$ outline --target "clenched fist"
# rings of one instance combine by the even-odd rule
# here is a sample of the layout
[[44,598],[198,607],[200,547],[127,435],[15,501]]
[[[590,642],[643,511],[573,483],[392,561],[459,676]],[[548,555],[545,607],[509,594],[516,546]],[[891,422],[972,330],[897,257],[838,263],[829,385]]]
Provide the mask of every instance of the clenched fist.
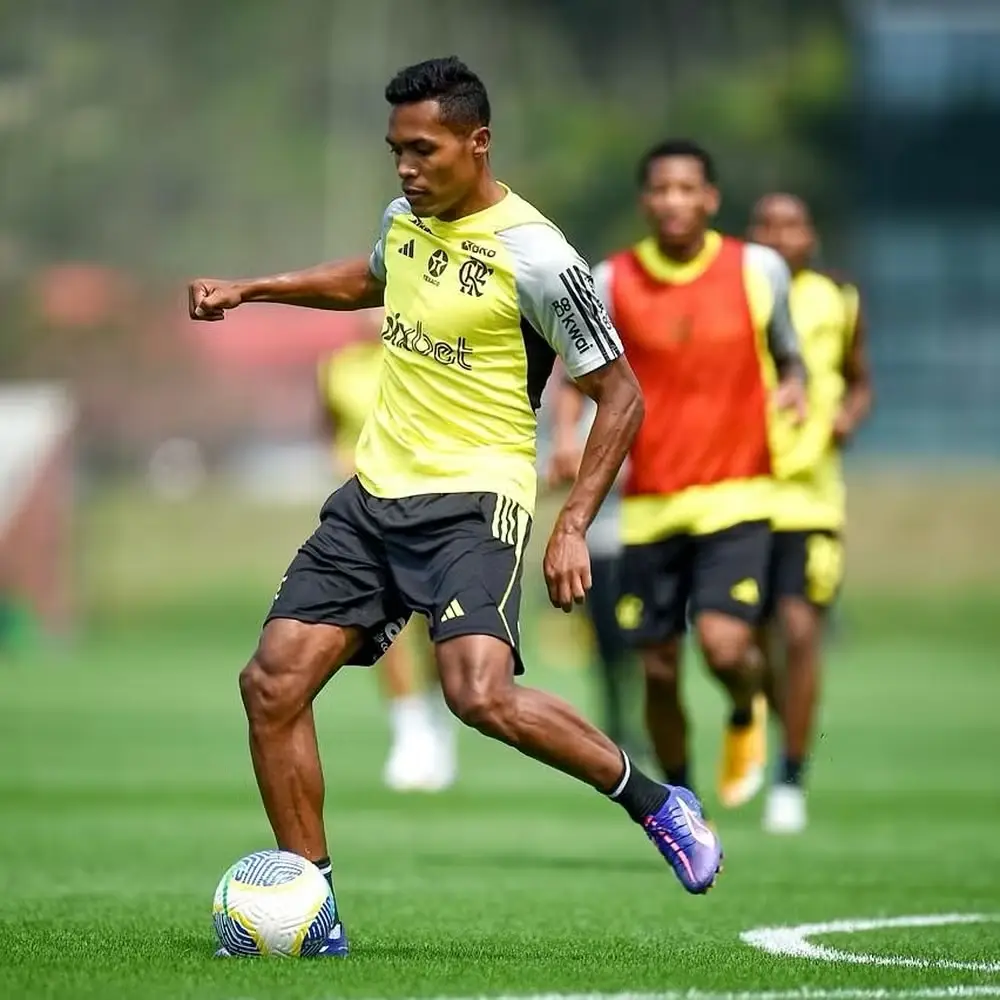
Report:
[[188,286],[189,312],[191,320],[216,321],[225,319],[225,311],[239,306],[242,301],[242,291],[239,283],[218,279],[203,278],[192,281]]

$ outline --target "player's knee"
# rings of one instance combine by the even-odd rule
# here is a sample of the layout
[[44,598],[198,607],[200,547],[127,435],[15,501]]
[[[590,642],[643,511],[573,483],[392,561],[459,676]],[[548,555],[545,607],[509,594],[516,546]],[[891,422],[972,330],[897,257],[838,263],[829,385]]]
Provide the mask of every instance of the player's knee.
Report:
[[241,696],[247,716],[252,725],[268,725],[281,724],[294,715],[296,702],[295,693],[276,663],[263,663],[262,652],[258,651],[239,675],[239,684]]
[[509,685],[501,684],[485,677],[478,678],[472,677],[443,686],[443,695],[450,710],[463,724],[489,735],[501,735],[506,731],[511,704]]
[[647,689],[660,694],[677,691],[679,681],[680,669],[679,658],[680,652],[678,640],[671,641],[643,651],[642,658],[643,668]]
[[818,612],[811,606],[801,601],[782,606],[781,620],[782,632],[790,664],[812,654],[818,644],[820,635],[820,621]]
[[707,664],[714,673],[719,674],[742,671],[746,667],[753,643],[753,633],[751,628],[742,622],[713,620],[705,623],[699,623],[698,630],[700,644]]

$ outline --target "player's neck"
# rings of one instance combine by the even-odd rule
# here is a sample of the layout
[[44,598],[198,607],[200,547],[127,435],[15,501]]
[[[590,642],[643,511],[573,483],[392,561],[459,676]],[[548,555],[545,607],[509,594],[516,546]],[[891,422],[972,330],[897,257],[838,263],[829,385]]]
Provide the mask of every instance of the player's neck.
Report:
[[687,264],[694,260],[705,250],[707,231],[702,231],[686,243],[666,245],[662,240],[657,241],[660,253],[670,261],[680,264]]
[[486,172],[474,188],[461,200],[450,209],[439,216],[441,222],[454,222],[489,208],[503,200],[507,194],[507,190],[495,180],[491,173]]

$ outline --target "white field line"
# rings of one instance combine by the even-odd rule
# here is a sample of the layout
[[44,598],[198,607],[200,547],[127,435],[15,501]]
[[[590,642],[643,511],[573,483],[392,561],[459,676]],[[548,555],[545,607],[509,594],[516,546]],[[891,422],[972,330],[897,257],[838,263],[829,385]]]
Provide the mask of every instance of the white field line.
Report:
[[847,951],[816,944],[808,939],[814,936],[828,934],[853,934],[882,929],[943,926],[989,922],[999,919],[996,914],[946,914],[870,919],[844,920],[784,927],[762,927],[743,932],[739,937],[746,943],[774,955],[823,961],[889,967],[900,967],[988,972],[1000,972],[1000,952],[997,961],[984,962],[926,959],[906,956],[884,955]]
[[906,989],[852,988],[829,989],[805,987],[782,990],[716,992],[693,989],[687,990],[652,992],[594,993],[554,993],[529,995],[410,998],[408,1000],[971,1000],[1000,997],[1000,984],[979,986],[963,985]]

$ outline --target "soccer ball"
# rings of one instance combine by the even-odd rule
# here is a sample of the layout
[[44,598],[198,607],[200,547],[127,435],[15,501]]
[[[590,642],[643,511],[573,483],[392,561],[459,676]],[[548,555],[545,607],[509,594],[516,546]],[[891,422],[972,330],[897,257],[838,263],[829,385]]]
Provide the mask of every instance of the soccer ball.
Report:
[[326,940],[336,921],[335,901],[328,882],[315,865],[294,853],[280,850],[267,850],[251,854],[238,861],[227,870],[216,889],[213,906],[214,925],[221,945],[232,956],[272,955],[309,958],[317,953]]

